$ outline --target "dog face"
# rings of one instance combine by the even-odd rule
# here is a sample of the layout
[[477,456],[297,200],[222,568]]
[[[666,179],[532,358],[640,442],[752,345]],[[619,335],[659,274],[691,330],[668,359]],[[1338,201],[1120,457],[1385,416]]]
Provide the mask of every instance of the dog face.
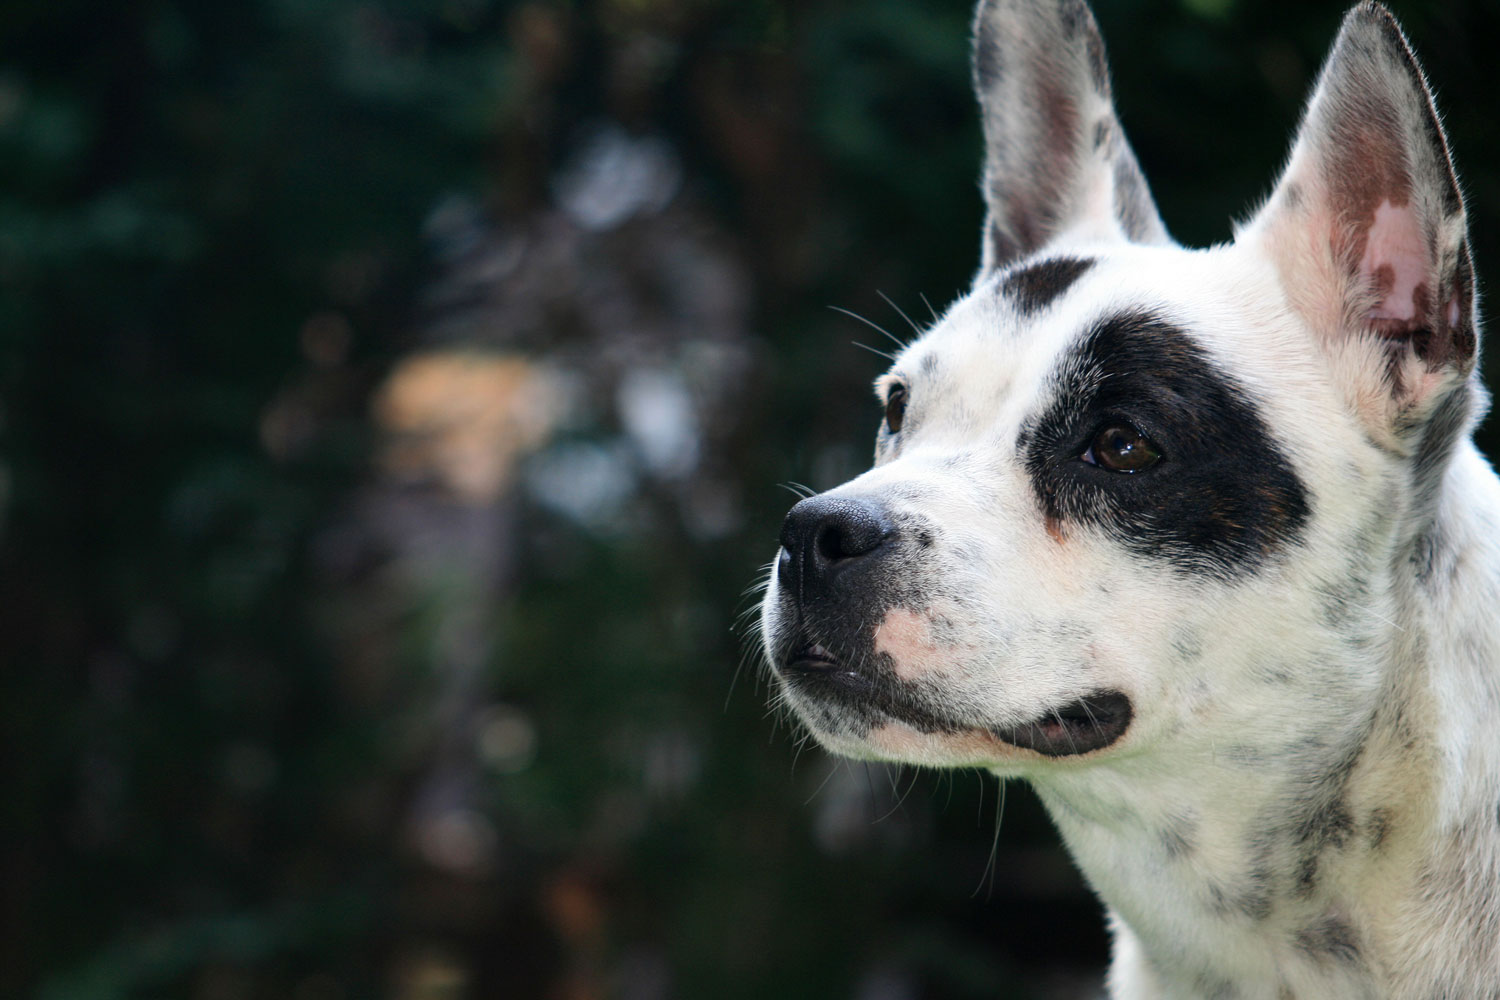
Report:
[[1176,740],[1213,744],[1295,739],[1299,721],[1370,696],[1378,682],[1365,657],[1329,654],[1380,641],[1391,595],[1380,553],[1435,500],[1442,465],[1474,412],[1474,302],[1461,200],[1423,78],[1390,14],[1371,4],[1352,10],[1313,96],[1286,172],[1262,211],[1227,245],[1195,252],[1170,243],[1113,109],[1098,28],[1083,4],[981,2],[975,21],[975,82],[985,123],[987,217],[981,267],[972,290],[901,354],[876,386],[883,415],[871,471],[795,506],[787,517],[761,620],[765,648],[785,700],[824,745],[845,755],[941,765],[979,765],[1031,777],[1094,759],[1139,756]]

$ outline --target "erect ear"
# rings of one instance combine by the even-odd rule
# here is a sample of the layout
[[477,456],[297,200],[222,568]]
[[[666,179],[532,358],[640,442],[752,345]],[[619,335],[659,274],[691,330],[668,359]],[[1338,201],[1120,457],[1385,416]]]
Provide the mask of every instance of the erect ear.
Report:
[[1402,452],[1434,446],[1425,428],[1440,406],[1455,431],[1467,422],[1477,343],[1474,285],[1463,203],[1442,129],[1425,79],[1397,22],[1382,5],[1366,1],[1348,12],[1309,103],[1286,170],[1264,209],[1237,237],[1260,242],[1274,262],[1290,301],[1328,350],[1334,372],[1377,442]]
[[1171,242],[1113,107],[1103,42],[1092,14],[1083,0],[980,0],[974,23],[974,83],[981,108],[986,148],[983,191],[988,210],[979,277],[1050,244],[1079,240],[1127,240],[1143,243]]

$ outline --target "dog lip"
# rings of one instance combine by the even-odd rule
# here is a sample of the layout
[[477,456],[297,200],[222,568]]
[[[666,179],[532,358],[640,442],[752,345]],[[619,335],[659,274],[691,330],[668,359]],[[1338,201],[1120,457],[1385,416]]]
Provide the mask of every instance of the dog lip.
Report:
[[1133,709],[1129,698],[1123,692],[1108,691],[1086,696],[1044,713],[1033,721],[1008,727],[992,728],[991,733],[1002,741],[1052,757],[1076,756],[1105,748],[1117,742],[1127,730],[1133,717]]
[[841,699],[854,699],[862,702],[872,695],[872,685],[870,679],[840,661],[834,654],[821,644],[809,642],[795,648],[781,663],[781,672],[796,688],[816,697],[830,696]]
[[789,669],[805,671],[816,671],[834,669],[839,667],[838,661],[830,651],[819,643],[806,643],[793,651],[786,661]]

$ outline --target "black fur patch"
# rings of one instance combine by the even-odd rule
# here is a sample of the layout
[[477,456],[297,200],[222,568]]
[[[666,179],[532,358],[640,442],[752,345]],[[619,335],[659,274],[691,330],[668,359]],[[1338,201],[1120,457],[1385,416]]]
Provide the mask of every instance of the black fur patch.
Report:
[[1044,309],[1069,290],[1078,279],[1094,265],[1095,260],[1075,257],[1057,257],[1036,262],[1010,272],[1003,280],[1000,287],[1001,293],[1012,301],[1016,309],[1023,315],[1032,315]]
[[[1306,490],[1276,444],[1247,391],[1213,363],[1183,330],[1148,312],[1130,312],[1104,319],[1086,334],[1054,374],[1058,392],[1048,409],[1028,423],[1024,461],[1046,517],[1099,527],[1133,552],[1164,560],[1183,573],[1210,573],[1229,580],[1252,570],[1299,537],[1309,514]],[[1100,428],[1120,421],[1132,424],[1154,442],[1164,458],[1140,474],[1120,474],[1080,460]]]

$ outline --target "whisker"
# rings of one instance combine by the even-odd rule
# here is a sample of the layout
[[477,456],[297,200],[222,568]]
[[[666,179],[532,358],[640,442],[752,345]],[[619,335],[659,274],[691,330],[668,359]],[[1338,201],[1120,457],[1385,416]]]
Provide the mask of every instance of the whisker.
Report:
[[1092,727],[1097,731],[1101,728],[1098,721],[1092,712],[1087,699],[1080,699],[1080,706],[1088,718]]
[[804,802],[804,806],[810,804],[827,786],[830,781],[837,772],[840,764],[845,762],[840,760],[838,761],[831,761],[822,780]]
[[[998,872],[998,848],[1005,804],[1006,783],[1004,779],[998,779],[997,801],[994,822],[994,832],[988,860],[979,884],[972,895],[977,896],[980,889],[985,887],[986,880],[988,880],[988,898],[993,897],[994,882]],[[981,783],[985,780],[981,772]]]
[[863,316],[848,309],[830,304],[828,308],[857,320],[891,340],[898,348],[905,350],[908,345],[887,330]]
[[881,822],[898,812],[903,810],[904,803],[911,794],[920,778],[921,774],[919,769],[913,768],[910,782],[908,784],[905,792],[898,792],[898,784],[902,768],[898,766],[892,777],[892,793],[898,793],[898,797],[895,803],[889,811],[875,821],[877,823]]
[[922,330],[893,300],[882,291],[877,290],[877,294],[900,315],[903,320],[909,325],[918,336],[921,336]]
[[1396,622],[1389,619],[1380,614],[1370,607],[1359,607],[1360,610],[1381,622],[1394,628],[1404,633],[1408,630]]
[[878,356],[893,362],[897,359],[897,355],[891,352],[884,351],[857,341],[851,341],[852,346],[863,349]]
[[1053,709],[1051,712],[1058,725],[1068,737],[1071,751],[1076,754],[1078,752],[1076,744],[1071,735],[1071,732],[1057,710]]
[[934,323],[939,322],[941,318],[924,293],[919,293],[919,297],[929,311],[932,317]]

